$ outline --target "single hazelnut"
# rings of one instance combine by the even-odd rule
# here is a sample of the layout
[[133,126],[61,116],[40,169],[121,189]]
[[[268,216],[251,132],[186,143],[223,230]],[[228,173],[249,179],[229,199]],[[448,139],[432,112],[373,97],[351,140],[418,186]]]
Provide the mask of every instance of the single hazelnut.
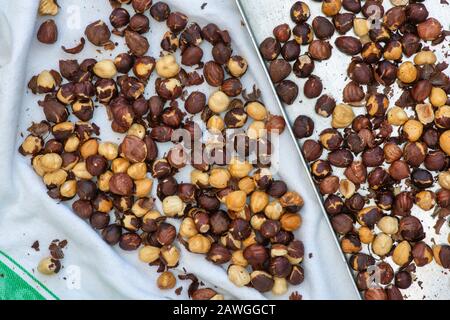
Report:
[[393,242],[392,238],[388,235],[384,233],[380,233],[378,234],[377,234],[372,243],[372,249],[374,253],[381,257],[385,256],[390,252],[392,248]]

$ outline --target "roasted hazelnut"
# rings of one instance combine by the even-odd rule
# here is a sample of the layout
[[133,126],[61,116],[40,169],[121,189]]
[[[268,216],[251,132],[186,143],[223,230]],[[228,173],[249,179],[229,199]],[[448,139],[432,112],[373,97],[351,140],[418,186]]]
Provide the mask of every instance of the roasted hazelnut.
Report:
[[118,243],[122,233],[122,230],[120,226],[113,224],[112,224],[102,230],[102,236],[105,242],[109,244],[110,245],[114,245]]
[[341,0],[325,0],[323,1],[322,2],[322,6],[321,8],[323,13],[327,16],[332,16],[336,15],[340,11],[342,4]]
[[401,59],[403,52],[402,43],[398,40],[391,40],[386,44],[383,56],[386,60],[396,61]]
[[403,52],[408,58],[420,50],[422,46],[420,39],[416,34],[412,33],[405,33],[401,39],[402,46]]
[[392,62],[385,60],[383,60],[378,63],[375,68],[374,72],[375,78],[377,82],[384,86],[388,86],[392,85],[395,81],[397,77],[397,68]]
[[235,265],[230,265],[227,272],[229,280],[234,284],[239,287],[242,287],[248,284],[251,280],[250,275],[247,270],[243,266]]
[[168,271],[166,271],[162,273],[158,276],[157,283],[158,288],[163,290],[170,289],[174,288],[176,284],[176,279],[172,272]]
[[352,13],[339,13],[334,16],[333,17],[333,22],[336,29],[339,34],[343,35],[345,34],[352,29],[353,25],[353,21],[355,17],[356,16]]
[[122,250],[129,251],[133,251],[138,249],[142,242],[142,241],[139,235],[135,233],[126,233],[121,235],[119,241],[119,245]]
[[61,268],[61,264],[60,261],[51,257],[46,257],[40,261],[37,267],[38,272],[45,275],[51,275],[55,274],[59,272]]
[[364,208],[358,212],[357,217],[359,223],[363,226],[368,226],[369,228],[373,228],[377,222],[381,219],[383,215],[381,210],[378,207],[374,206],[370,206]]
[[298,89],[299,91],[297,84],[290,80],[281,80],[283,81],[279,82],[276,88],[277,93],[281,100],[283,102],[289,105],[293,104],[298,95]]
[[425,235],[423,231],[423,227],[419,219],[413,216],[406,216],[401,219],[399,225],[399,233],[405,240],[414,242],[422,240]]
[[291,41],[287,41],[282,47],[281,50],[281,54],[284,60],[287,61],[294,61],[299,57],[300,53],[300,46],[297,42],[296,40],[289,40]]
[[375,63],[380,60],[381,57],[383,52],[381,45],[377,43],[373,42],[369,42],[365,44],[364,44],[362,49],[361,51],[361,55],[365,63]]
[[[295,42],[299,45],[305,45],[310,43],[313,41],[314,37],[313,29],[312,28],[309,24],[305,23],[301,23],[299,24],[298,24],[293,28],[292,33],[294,37]],[[298,49],[300,49],[299,46]]]
[[316,76],[310,76],[304,85],[304,94],[307,98],[312,99],[318,97],[321,93],[323,89],[323,87],[322,82],[320,78]]
[[349,263],[353,270],[358,271],[366,271],[368,267],[372,266],[375,264],[375,260],[372,256],[362,253],[358,253],[353,255],[350,257]]
[[387,296],[385,289],[381,288],[370,288],[364,291],[364,299],[367,300],[387,300],[388,297]]
[[388,235],[384,233],[378,233],[372,243],[372,249],[374,253],[381,257],[385,256],[390,252],[392,248],[393,242],[392,238]]
[[316,178],[321,179],[326,177],[330,175],[332,171],[332,168],[329,162],[325,160],[320,160],[320,159],[311,164],[311,172]]
[[[347,70],[347,73],[350,78],[354,81],[359,84],[368,84],[372,82],[372,71],[371,67],[367,64],[358,60],[353,60],[350,64]],[[362,98],[358,100],[362,100]]]
[[413,184],[418,188],[422,189],[430,187],[433,185],[434,181],[432,174],[428,171],[424,169],[416,168],[412,171],[411,175],[411,179]]
[[129,23],[129,28],[134,31],[140,33],[140,34],[148,32],[150,28],[149,24],[150,24],[148,17],[143,14],[139,13],[133,15],[130,20]]
[[437,58],[434,52],[430,51],[425,51],[425,50],[417,53],[414,57],[414,63],[417,65],[433,65],[436,63],[437,59]]
[[342,251],[346,254],[356,253],[360,251],[361,251],[362,247],[361,248],[361,243],[358,236],[352,233],[348,233],[341,238],[341,247]]
[[85,34],[89,41],[96,46],[102,46],[106,44],[110,39],[111,33],[107,25],[101,20],[98,20],[88,25],[85,30]]
[[333,110],[332,117],[332,127],[335,128],[344,128],[350,125],[355,117],[354,113],[352,109],[353,108],[348,105],[344,104],[337,104]]
[[281,24],[274,28],[273,30],[273,34],[276,39],[280,42],[283,43],[289,40],[291,35],[291,30],[289,25],[285,23],[286,24]]
[[362,49],[362,45],[359,39],[349,36],[341,36],[337,38],[336,37],[335,43],[336,47],[342,52],[348,55],[353,55],[351,56],[358,54]]
[[338,196],[333,194],[331,194],[325,199],[324,204],[325,209],[328,214],[333,216],[338,214],[341,213],[344,207],[344,203],[342,199]]
[[417,79],[418,73],[417,69],[413,63],[409,61],[406,61],[400,65],[397,71],[397,75],[398,79],[404,83],[408,84],[413,82]]
[[311,139],[307,139],[303,144],[302,149],[305,159],[309,162],[319,159],[322,154],[323,150],[322,146],[317,142]]
[[319,183],[319,189],[322,194],[330,194],[334,193],[338,190],[339,186],[339,178],[336,176],[329,176],[325,178]]
[[431,95],[432,85],[429,80],[421,80],[414,84],[414,85],[411,90],[411,97],[417,102],[422,102]]
[[[443,129],[449,129],[450,127],[450,106],[445,105],[440,107],[435,111],[434,117],[435,117],[434,121],[437,127]],[[432,110],[430,110],[431,115],[432,114]]]
[[37,38],[41,43],[48,44],[52,44],[56,42],[58,37],[58,31],[57,26],[54,20],[53,19],[49,19],[49,20],[44,21],[40,26],[37,33]]
[[415,264],[420,267],[424,266],[432,262],[433,260],[433,251],[425,242],[421,241],[414,244],[414,245],[412,249],[412,254],[414,261]]
[[[314,123],[312,119],[310,117],[301,115],[299,116],[298,116],[294,122],[293,126],[293,130],[296,137],[296,138],[300,139],[311,136],[313,132],[314,128]],[[330,139],[332,139],[331,136]]]
[[155,20],[160,22],[165,21],[168,17],[170,13],[170,7],[164,2],[156,2],[151,6],[150,10],[150,14]]
[[442,88],[434,87],[433,87],[430,94],[429,98],[431,103],[434,107],[442,107],[446,104],[447,100],[447,94]]
[[431,171],[440,171],[444,169],[446,167],[447,163],[446,156],[442,151],[438,150],[434,151],[430,151],[426,156],[424,163],[425,168]]
[[321,142],[322,146],[328,150],[336,150],[340,148],[343,142],[343,139],[341,134],[335,129],[333,129],[329,128],[331,129],[326,129],[321,132],[319,136],[320,144]]
[[372,148],[367,150],[363,152],[362,157],[363,164],[367,167],[375,167],[380,166],[383,164],[384,160],[384,153],[382,148],[377,146],[377,147]]
[[407,18],[408,21],[415,24],[425,21],[429,14],[427,9],[425,5],[421,3],[411,3],[407,5],[405,9]]
[[435,245],[432,250],[433,252],[434,258],[437,264],[449,270],[450,266],[450,246],[446,245]]
[[337,150],[331,151],[328,155],[328,160],[333,166],[345,168],[349,166],[352,162],[353,160],[353,156],[351,152],[349,150],[345,149],[339,149]]
[[418,24],[417,27],[417,32],[420,38],[425,41],[431,41],[435,40],[441,35],[442,31],[442,27],[441,23],[437,20],[433,18],[429,18],[424,21]]
[[263,271],[253,271],[251,274],[251,283],[254,288],[260,292],[266,292],[272,290],[272,289],[274,285],[274,280],[273,280],[271,275]]
[[124,27],[128,24],[130,20],[130,16],[127,10],[119,7],[120,8],[115,8],[110,15],[109,19],[111,24],[114,28],[120,28]]
[[274,38],[272,37],[268,37],[261,43],[259,48],[262,55],[264,59],[270,61],[275,59],[280,54],[281,50],[281,46],[279,42]]
[[345,214],[336,214],[338,215],[334,215],[331,219],[331,223],[334,231],[340,234],[345,234],[353,230],[353,220],[349,215]]
[[334,33],[335,29],[333,24],[326,18],[322,16],[319,16],[315,17],[312,23],[312,26],[315,34],[317,38],[322,39],[327,39],[331,37]]
[[182,94],[182,85],[178,79],[172,78],[170,79],[157,79],[155,83],[155,88],[158,95],[162,98],[168,100],[175,100],[181,96]]
[[254,244],[245,248],[243,252],[244,257],[248,262],[248,263],[254,267],[262,266],[265,263],[269,256],[266,248],[263,246],[259,244]]
[[183,30],[186,26],[188,21],[188,17],[182,13],[178,12],[171,12],[168,16],[166,23],[168,27],[172,32],[177,33]]
[[300,78],[305,78],[309,77],[312,73],[315,67],[314,62],[308,54],[303,54],[305,55],[300,55],[293,65],[293,71],[296,76]]
[[229,60],[227,64],[228,72],[234,77],[238,78],[245,74],[246,70],[247,72],[248,64],[247,62],[243,57],[239,56],[232,56]]
[[403,157],[406,162],[411,166],[414,167],[418,167],[424,162],[427,151],[427,148],[425,144],[421,142],[408,142],[405,146],[403,152]]
[[132,180],[127,174],[123,173],[115,173],[111,178],[109,181],[109,187],[111,192],[118,195],[124,196],[128,196],[132,194],[132,192],[134,185]]
[[410,287],[412,283],[412,278],[411,274],[407,271],[399,271],[395,276],[395,280],[394,280],[396,287],[400,288],[401,289],[406,289]]
[[312,59],[320,61],[330,59],[331,55],[332,48],[329,42],[321,40],[313,40],[309,45],[308,51],[310,56]]

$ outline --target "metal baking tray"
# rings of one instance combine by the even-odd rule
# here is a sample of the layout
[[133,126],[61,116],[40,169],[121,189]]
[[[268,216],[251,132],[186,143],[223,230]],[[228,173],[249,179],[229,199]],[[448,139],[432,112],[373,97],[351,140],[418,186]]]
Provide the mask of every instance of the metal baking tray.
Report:
[[[291,124],[299,114],[307,115],[315,121],[315,129],[312,138],[317,139],[319,134],[323,129],[331,127],[330,118],[323,118],[317,115],[314,110],[315,99],[311,100],[304,97],[302,90],[305,79],[300,79],[291,74],[288,78],[299,85],[299,96],[294,104],[284,107],[277,95],[275,88],[271,81],[266,64],[259,52],[259,44],[267,37],[272,35],[273,28],[282,23],[294,24],[290,21],[290,9],[293,2],[288,0],[236,0],[236,2],[261,64],[268,79],[276,99],[278,107],[285,120]],[[433,262],[428,265],[417,269],[413,274],[413,285],[406,290],[401,290],[404,297],[410,299],[450,299],[450,273]],[[346,70],[348,57],[344,55],[334,48],[331,59],[320,63],[316,63],[314,74],[318,75],[323,81],[324,89],[323,93],[329,93],[335,97],[338,102],[343,88],[347,82]],[[350,268],[346,257],[341,250],[338,236],[334,231],[323,205],[323,198],[311,176],[309,167],[302,154],[299,141],[295,137],[290,126],[287,131],[294,142],[299,159],[307,173],[308,181],[306,181],[314,191],[317,200],[338,248],[347,267],[349,277],[355,280],[356,273]],[[425,240],[428,244],[435,243],[447,243],[447,235],[450,230],[447,222],[442,228],[440,234],[436,234],[433,228],[436,221],[432,216],[432,212],[426,212],[414,206],[412,214],[421,220],[427,236]],[[430,16],[434,16],[442,21],[446,21],[446,17],[438,3],[429,4]],[[311,17],[322,15],[319,2],[307,1],[311,11]],[[445,61],[445,45],[436,52],[439,61]],[[364,113],[364,108],[353,108],[356,115]],[[353,288],[358,293],[354,296],[361,297],[355,282],[353,280]],[[343,178],[343,170],[335,170],[336,175]],[[387,261],[397,270],[390,257]],[[391,102],[396,101],[398,95],[391,98]],[[301,46],[302,54],[307,47]],[[329,41],[334,44],[334,37]],[[363,252],[368,252],[367,245]],[[390,4],[385,4],[386,10]]]

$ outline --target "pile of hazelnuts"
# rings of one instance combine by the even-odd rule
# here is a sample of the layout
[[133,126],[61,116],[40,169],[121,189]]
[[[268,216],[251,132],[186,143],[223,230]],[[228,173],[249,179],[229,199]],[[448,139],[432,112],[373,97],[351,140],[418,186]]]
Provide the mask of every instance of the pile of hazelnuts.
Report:
[[[33,93],[45,95],[39,104],[46,119],[33,124],[18,151],[30,157],[34,170],[43,180],[51,197],[63,201],[71,201],[74,212],[100,232],[107,243],[128,251],[139,250],[139,259],[147,264],[159,266],[158,286],[162,289],[173,289],[177,280],[170,270],[179,264],[180,251],[176,244],[181,242],[191,253],[204,254],[208,260],[217,265],[228,265],[228,277],[237,287],[250,286],[261,292],[286,293],[289,284],[298,285],[304,280],[304,273],[301,264],[304,254],[303,242],[295,239],[293,232],[300,228],[302,221],[299,211],[303,205],[303,198],[297,193],[289,190],[284,182],[273,177],[266,160],[270,159],[270,141],[261,132],[280,134],[285,130],[284,118],[270,114],[255,92],[246,95],[240,80],[248,68],[247,60],[238,55],[233,55],[230,34],[211,22],[202,28],[182,13],[172,11],[166,3],[149,0],[116,0],[108,23],[100,20],[88,25],[85,30],[86,39],[96,47],[111,48],[111,34],[124,38],[129,52],[120,53],[113,59],[59,60],[59,70],[45,70],[32,78],[28,86]],[[225,129],[240,129],[248,125],[247,131],[238,132],[244,143],[244,157],[233,156],[228,162],[222,144],[213,143],[214,163],[186,156],[197,154],[210,147],[207,140],[202,143],[199,150],[188,147],[202,132],[203,123],[209,133],[223,136]],[[99,139],[100,128],[92,121],[96,104],[106,107],[113,132],[126,134],[120,144]],[[150,45],[146,34],[151,26],[148,14],[157,22],[165,22],[168,28],[160,43],[162,51],[160,58],[146,56]],[[49,44],[56,42],[58,32],[55,22],[47,19],[38,30],[38,41]],[[222,295],[209,288],[202,288],[190,294],[195,299],[223,299]],[[40,14],[55,15],[59,11],[53,0],[41,0]],[[176,181],[175,175],[189,164],[193,167],[190,183]],[[187,92],[188,87],[201,85],[205,81],[216,90],[208,97],[200,91]],[[248,156],[263,146],[269,146],[256,165],[249,162]],[[201,43],[211,43],[213,60],[204,63]],[[154,71],[158,76],[153,82],[155,95],[146,100],[144,93]],[[162,202],[162,214],[157,210],[151,194],[154,180],[158,182],[156,195]],[[158,144],[169,142],[175,143],[166,155],[159,157]],[[72,54],[81,53],[85,44],[84,37],[76,47],[62,50]],[[174,141],[174,131],[183,128],[192,135]],[[167,218],[182,219],[179,231]],[[175,55],[181,50],[181,66]],[[202,123],[193,119],[193,115],[199,115]],[[184,101],[184,111],[178,104]]]
[[[320,192],[324,197],[324,206],[334,229],[338,233],[343,253],[348,254],[351,268],[357,273],[356,282],[366,299],[404,299],[399,289],[408,289],[412,283],[414,266],[422,267],[434,261],[446,269],[450,269],[450,246],[446,244],[435,244],[431,247],[425,241],[425,231],[420,219],[411,214],[414,205],[437,217],[436,231],[440,229],[450,214],[450,98],[450,79],[444,72],[447,63],[438,63],[436,55],[424,42],[437,45],[443,42],[447,34],[440,22],[430,16],[423,1],[391,0],[392,8],[385,10],[382,0],[322,0],[321,6],[324,16],[316,16],[309,25],[310,10],[306,2],[294,2],[290,14],[295,27],[283,24],[274,28],[273,35],[262,42],[260,48],[262,55],[269,63],[269,72],[282,102],[292,104],[298,96],[298,85],[293,81],[285,79],[293,72],[297,78],[308,78],[304,84],[304,95],[311,100],[316,98],[315,111],[319,117],[331,118],[331,127],[320,132],[317,139],[310,138],[314,133],[314,120],[302,114],[293,121],[293,132],[298,139],[303,139],[302,150]],[[333,43],[337,49],[350,57],[347,71],[350,81],[344,88],[340,104],[329,94],[322,94],[323,87],[320,78],[314,75],[314,64],[331,57],[333,47],[328,40],[336,33],[340,34]],[[397,102],[389,101],[388,90],[395,82],[402,94]],[[353,107],[365,107],[366,114],[355,115]],[[393,267],[385,260],[390,257],[399,270],[394,271]],[[377,19],[373,20],[373,12],[381,13]],[[383,94],[378,91],[379,85],[385,87]],[[307,47],[307,52],[300,54],[303,46]],[[355,35],[346,35],[352,29]]]

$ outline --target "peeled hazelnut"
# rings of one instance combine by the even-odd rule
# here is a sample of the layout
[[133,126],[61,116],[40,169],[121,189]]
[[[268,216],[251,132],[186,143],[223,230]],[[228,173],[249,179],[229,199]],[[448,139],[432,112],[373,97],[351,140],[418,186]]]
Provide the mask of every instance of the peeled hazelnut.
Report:
[[404,83],[408,84],[413,82],[417,79],[418,73],[417,69],[414,64],[408,61],[406,61],[400,65],[397,71],[397,75],[398,79]]
[[381,257],[385,256],[390,252],[392,248],[393,242],[392,238],[384,233],[379,233],[375,238],[372,243],[372,249],[374,253]]
[[226,187],[231,177],[230,173],[225,169],[216,168],[211,170],[209,178],[209,183],[212,187],[220,189],[222,189]]
[[210,250],[211,244],[210,239],[200,234],[198,234],[188,239],[188,248],[190,252],[197,253],[201,253],[205,254],[206,253]]
[[447,190],[450,190],[450,172],[448,171],[443,172],[439,173],[438,178],[438,182],[441,187]]
[[176,283],[176,279],[172,272],[166,271],[162,273],[161,273],[158,278],[157,281],[158,288],[163,290],[167,289],[171,289],[175,287]]
[[439,140],[439,144],[442,150],[448,155],[450,155],[450,130],[446,130],[448,131],[443,132],[440,137]]
[[246,107],[246,111],[249,116],[255,120],[260,121],[266,119],[267,115],[267,111],[265,106],[259,102],[249,102]]
[[333,16],[339,13],[340,10],[342,5],[341,0],[324,0],[322,3],[322,12],[327,16]]
[[247,71],[248,65],[247,61],[242,57],[238,56],[232,56],[229,60],[227,64],[228,70],[231,75],[237,78],[241,77]]
[[185,205],[179,196],[176,195],[165,197],[162,203],[163,209],[164,214],[170,217],[179,216],[183,215],[183,212],[185,208]]
[[176,76],[179,72],[180,71],[180,67],[177,63],[174,55],[170,54],[169,54],[162,57],[156,62],[156,66],[155,67],[158,74],[160,76],[164,78],[171,78]]
[[248,272],[245,268],[245,267],[238,265],[230,265],[228,269],[228,277],[230,281],[234,284],[239,287],[242,287],[250,283],[251,277],[250,279],[250,275]]
[[354,113],[351,107],[345,104],[337,104],[333,111],[332,118],[332,124],[333,128],[344,128],[350,125],[355,117]]
[[431,91],[431,93],[429,97],[431,104],[435,107],[441,107],[445,105],[447,101],[447,93],[441,88],[437,87],[433,87]]
[[167,267],[175,267],[178,263],[180,257],[180,253],[178,249],[175,246],[171,245],[164,245],[161,249],[161,257]]
[[436,63],[437,59],[437,58],[434,52],[432,51],[419,51],[414,57],[414,63],[418,65],[433,65]]
[[215,112],[216,113],[221,113],[227,110],[230,104],[230,99],[224,92],[220,91],[216,91],[209,97],[208,101],[208,105],[211,111]]

